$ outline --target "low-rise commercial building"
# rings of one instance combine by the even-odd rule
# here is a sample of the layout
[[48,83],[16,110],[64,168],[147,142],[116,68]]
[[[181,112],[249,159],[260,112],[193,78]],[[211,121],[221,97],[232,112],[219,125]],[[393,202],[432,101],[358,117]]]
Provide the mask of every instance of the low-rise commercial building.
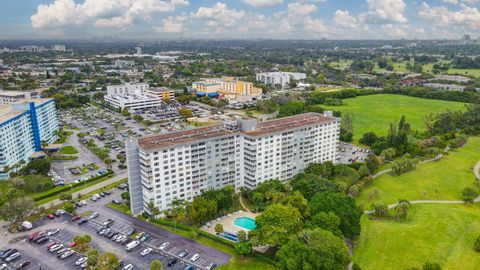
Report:
[[222,97],[234,102],[240,102],[251,101],[261,96],[262,92],[262,88],[255,87],[253,83],[239,80],[234,77],[223,77],[221,78],[209,78],[204,80],[206,81],[192,83],[192,87],[196,92],[198,96],[202,96],[206,95],[211,96],[215,96],[212,94],[217,94]]
[[128,83],[123,85],[117,85],[107,86],[107,95],[103,98],[109,105],[117,109],[123,110],[126,109],[130,109],[134,110],[155,107],[161,105],[162,100],[158,96],[147,93],[148,88],[149,90],[149,85],[145,83],[131,84]]
[[306,75],[305,73],[283,72],[265,72],[263,73],[257,73],[256,76],[256,81],[261,82],[267,85],[280,85],[283,87],[282,88],[289,84],[291,80],[296,80],[298,81],[306,79]]
[[2,105],[16,103],[23,100],[28,99],[36,99],[40,97],[40,96],[39,92],[33,91],[18,91],[0,90],[0,105]]
[[227,121],[223,124],[146,137],[126,143],[126,148],[132,215],[147,210],[147,204],[151,201],[162,210],[170,208],[171,202],[175,199],[189,200],[209,189],[218,189],[228,185],[238,190],[242,187],[252,189],[262,182],[272,179],[278,179],[284,182],[301,172],[312,162],[336,161],[338,150],[340,120],[327,114],[309,113],[257,123],[254,119],[241,119],[234,121]]
[[146,90],[145,89],[145,93],[159,97],[160,99],[164,101],[168,101],[175,100],[175,91],[171,89],[163,87],[159,87],[157,88],[150,88]]
[[0,106],[0,179],[6,179],[12,167],[22,161],[27,162],[31,159],[34,154],[41,151],[43,143],[51,144],[58,139],[57,132],[59,128],[54,99],[35,99],[33,100],[27,100],[17,103]]

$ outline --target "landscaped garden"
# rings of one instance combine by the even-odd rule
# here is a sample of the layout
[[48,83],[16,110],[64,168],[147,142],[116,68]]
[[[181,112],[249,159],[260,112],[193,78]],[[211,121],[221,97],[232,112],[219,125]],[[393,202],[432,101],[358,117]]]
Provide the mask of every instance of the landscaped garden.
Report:
[[64,146],[64,148],[63,146],[59,152],[61,154],[65,154],[70,155],[77,154],[78,152],[78,151],[75,147],[71,146]]
[[371,220],[364,214],[361,223],[362,231],[353,253],[354,261],[364,270],[376,270],[380,269],[403,270],[415,267],[420,268],[426,262],[439,263],[444,270],[470,270],[479,269],[480,263],[480,256],[474,252],[473,245],[480,232],[480,206],[450,205],[433,205],[412,205],[406,220],[399,222],[391,220]]
[[397,202],[398,199],[417,200],[462,200],[462,190],[466,187],[475,183],[475,178],[473,172],[473,167],[480,159],[480,138],[469,138],[466,145],[461,148],[452,151],[446,156],[439,161],[422,164],[418,165],[416,170],[397,176],[393,176],[385,174],[374,180],[367,186],[363,188],[357,200],[358,204],[363,206],[368,209],[372,203],[383,202],[389,204]]
[[431,113],[436,113],[444,111],[447,109],[454,110],[459,110],[464,109],[465,105],[459,102],[444,101],[418,98],[400,95],[384,94],[361,96],[343,100],[344,105],[338,106],[331,106],[321,105],[322,108],[337,111],[344,113],[353,113],[353,131],[354,139],[357,140],[366,132],[372,131],[381,136],[386,135],[389,127],[390,123],[398,121],[402,115],[405,115],[413,130],[423,130],[424,128],[422,117]]

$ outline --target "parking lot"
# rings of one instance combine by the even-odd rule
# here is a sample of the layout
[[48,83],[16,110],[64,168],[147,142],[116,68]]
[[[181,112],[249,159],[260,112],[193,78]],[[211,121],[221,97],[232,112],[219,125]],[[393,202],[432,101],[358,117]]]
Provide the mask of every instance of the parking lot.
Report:
[[[24,269],[50,269],[54,270],[63,269],[82,269],[74,263],[83,255],[75,254],[63,260],[58,258],[47,250],[47,246],[53,242],[58,242],[67,246],[75,236],[88,234],[93,238],[89,245],[100,252],[111,252],[117,255],[124,265],[132,264],[135,269],[149,269],[150,262],[156,259],[161,261],[164,269],[185,269],[186,265],[191,265],[198,269],[205,269],[209,263],[214,262],[218,265],[226,264],[230,260],[230,255],[200,244],[192,240],[184,238],[158,227],[125,214],[112,210],[104,205],[114,200],[120,200],[120,194],[124,191],[117,189],[111,189],[111,195],[103,197],[96,201],[88,200],[85,206],[77,208],[78,214],[97,212],[99,217],[92,218],[86,217],[89,221],[81,225],[76,221],[72,221],[72,216],[67,214],[52,219],[44,218],[34,223],[36,229],[31,231],[46,231],[57,228],[61,231],[50,237],[49,241],[41,244],[32,243],[27,240],[23,240],[7,246],[11,248],[17,248],[21,254],[21,258],[10,265],[10,269],[15,269],[15,265],[27,259],[31,264]],[[108,219],[115,221],[109,226],[110,230],[116,233],[127,235],[132,228],[137,234],[143,232],[151,237],[145,241],[141,241],[138,246],[129,251],[125,249],[126,244],[137,238],[133,237],[123,245],[105,236],[100,235],[98,231]],[[141,252],[148,247],[154,250],[146,256],[141,256]],[[188,254],[183,259],[177,255],[183,250],[187,250]],[[174,257],[179,261],[171,267],[166,266]],[[199,254],[199,259],[194,262],[189,261],[194,254]],[[159,248],[165,242],[170,243],[163,251]],[[5,247],[8,243],[0,243],[1,248]]]
[[355,145],[342,142],[340,142],[339,149],[339,156],[338,163],[345,164],[349,164],[355,162],[363,162],[368,155],[371,151],[370,149],[361,148]]

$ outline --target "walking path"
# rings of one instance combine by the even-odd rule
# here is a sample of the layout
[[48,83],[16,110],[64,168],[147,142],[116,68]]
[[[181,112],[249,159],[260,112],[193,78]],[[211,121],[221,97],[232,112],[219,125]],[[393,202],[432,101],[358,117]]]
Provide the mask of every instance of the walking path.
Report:
[[[466,202],[459,200],[413,200],[415,201],[410,201],[410,204],[463,204]],[[473,170],[474,174],[478,181],[480,182],[480,160],[475,166]],[[387,206],[389,210],[390,209],[397,207],[397,203],[393,204],[391,204]],[[423,163],[438,160],[440,155],[433,159],[424,161]],[[364,213],[366,214],[370,214],[374,212],[374,210],[365,210]],[[474,202],[480,202],[480,196],[475,199],[474,198]],[[379,172],[381,173],[385,173],[386,169],[385,171]]]
[[[76,192],[72,193],[72,197],[74,198],[79,194],[84,194],[97,190],[114,183],[126,178],[127,178],[127,174],[126,170],[121,170],[123,171],[116,172],[113,176],[113,177],[109,179],[83,189]],[[57,199],[55,200],[54,200],[39,206],[40,207],[48,208],[64,203],[58,199]]]
[[244,211],[249,212],[251,212],[249,208],[247,207],[246,206],[243,201],[243,198],[240,193],[239,200],[240,204]]

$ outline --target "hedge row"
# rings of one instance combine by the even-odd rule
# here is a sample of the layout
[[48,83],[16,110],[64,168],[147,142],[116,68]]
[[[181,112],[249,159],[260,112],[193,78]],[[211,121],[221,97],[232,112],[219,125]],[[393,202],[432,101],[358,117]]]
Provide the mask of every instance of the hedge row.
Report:
[[[80,182],[72,185],[64,186],[63,187],[58,189],[54,189],[49,192],[35,196],[33,196],[35,202],[36,201],[40,201],[45,199],[59,194],[63,192],[68,191],[75,187],[82,185],[85,185],[85,182]],[[84,180],[88,183],[99,179],[103,177],[108,176],[113,174],[113,171],[109,171],[105,174],[104,174],[90,178],[86,180]]]

